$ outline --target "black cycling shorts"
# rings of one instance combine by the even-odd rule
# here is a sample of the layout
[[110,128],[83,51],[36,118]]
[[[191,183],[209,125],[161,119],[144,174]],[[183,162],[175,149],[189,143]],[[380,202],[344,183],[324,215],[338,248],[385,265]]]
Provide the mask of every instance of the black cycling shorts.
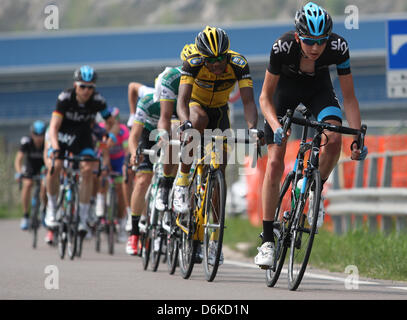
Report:
[[213,108],[206,107],[202,105],[195,101],[191,100],[189,107],[198,106],[200,107],[204,110],[208,117],[209,121],[207,126],[206,129],[210,129],[212,130],[219,129],[222,131],[224,131],[231,128],[231,126],[229,116],[229,107],[227,104],[221,107]]
[[[279,118],[286,114],[287,109],[295,109],[301,103],[309,109],[318,121],[335,120],[342,122],[342,113],[339,102],[334,91],[329,73],[325,73],[320,76],[314,77],[307,77],[303,79],[293,79],[281,74],[273,99],[274,104]],[[274,135],[272,130],[265,119],[264,131],[266,144],[272,144]]]
[[[143,128],[142,134],[139,143],[139,148],[147,149],[151,149],[155,144],[155,141],[150,141],[149,137],[150,135],[150,131],[145,128]],[[147,173],[152,173],[153,171],[153,164],[150,159],[151,158],[147,155],[143,155],[143,160],[137,168],[136,173],[140,172]]]
[[81,154],[86,155],[95,156],[94,150],[94,146],[91,128],[88,128],[73,130],[67,132],[63,132],[59,131],[58,134],[58,139],[60,150],[61,150],[60,155],[64,155],[66,151],[71,152],[75,155],[79,155]]

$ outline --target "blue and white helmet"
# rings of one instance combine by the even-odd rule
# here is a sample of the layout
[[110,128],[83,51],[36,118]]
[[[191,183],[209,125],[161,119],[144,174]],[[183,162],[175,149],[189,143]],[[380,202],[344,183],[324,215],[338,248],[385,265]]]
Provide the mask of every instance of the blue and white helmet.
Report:
[[97,76],[97,75],[94,69],[91,67],[87,65],[85,65],[79,68],[80,69],[75,70],[74,75],[74,80],[76,81],[95,82],[96,82]]
[[324,36],[329,36],[332,31],[332,19],[325,9],[316,4],[312,2],[309,2],[301,9],[296,12],[295,19],[295,28],[299,35],[304,36],[311,36],[315,37]]
[[46,126],[44,122],[40,120],[36,120],[31,126],[30,128],[31,132],[32,133],[36,135],[44,135],[46,130]]

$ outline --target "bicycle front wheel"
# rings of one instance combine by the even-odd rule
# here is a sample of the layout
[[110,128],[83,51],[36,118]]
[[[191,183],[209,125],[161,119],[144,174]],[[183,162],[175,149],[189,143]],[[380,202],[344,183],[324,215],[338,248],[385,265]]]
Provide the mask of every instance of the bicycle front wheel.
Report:
[[[288,277],[289,289],[293,291],[297,289],[304,275],[311,252],[314,238],[315,235],[321,196],[321,181],[319,171],[314,170],[310,176],[307,179],[306,191],[304,195],[304,201],[298,204],[294,222],[291,229],[290,260],[289,258],[288,273]],[[306,215],[304,213],[308,208],[308,214],[313,210],[313,219],[310,226],[308,223]],[[313,200],[313,206],[310,207],[309,202],[309,198],[312,194]]]
[[205,210],[206,223],[204,227],[203,256],[203,262],[206,280],[210,282],[213,281],[216,276],[219,265],[222,258],[222,248],[224,229],[226,196],[225,181],[224,176],[221,170],[217,170],[213,174],[209,181],[206,199]]
[[278,280],[281,273],[282,268],[284,264],[287,251],[289,244],[286,238],[287,233],[286,232],[287,223],[284,219],[284,212],[290,214],[291,210],[292,196],[291,190],[292,186],[292,182],[295,176],[294,172],[291,171],[286,177],[281,188],[279,199],[274,218],[274,223],[273,230],[275,241],[275,250],[274,263],[272,267],[266,270],[266,283],[268,287],[273,287]]
[[115,226],[116,218],[116,209],[117,211],[116,195],[114,189],[109,189],[109,191],[107,195],[108,199],[108,204],[106,208],[107,212],[108,222],[107,230],[108,236],[108,251],[110,255],[114,255],[114,249],[116,225]]
[[194,236],[196,231],[197,218],[196,216],[198,213],[198,202],[200,202],[200,197],[197,191],[198,187],[198,174],[195,174],[193,179],[190,184],[189,188],[190,200],[189,198],[190,206],[190,211],[185,214],[180,214],[180,221],[184,228],[184,230],[180,229],[181,234],[179,244],[179,263],[181,274],[184,279],[188,279],[192,273],[193,268],[196,260],[200,262],[202,260],[198,254],[198,246],[200,246],[200,240],[194,240]]
[[77,193],[72,188],[68,197],[67,209],[66,210],[68,216],[67,231],[68,250],[68,254],[71,260],[73,260],[76,254],[78,241],[78,236],[79,214],[79,198]]

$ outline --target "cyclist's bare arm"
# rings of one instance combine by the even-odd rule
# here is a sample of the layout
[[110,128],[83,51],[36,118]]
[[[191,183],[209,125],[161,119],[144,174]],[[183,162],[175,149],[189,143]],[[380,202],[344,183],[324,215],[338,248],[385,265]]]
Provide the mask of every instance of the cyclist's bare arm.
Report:
[[58,134],[61,124],[62,124],[63,116],[55,112],[52,115],[49,128],[49,131],[51,146],[54,150],[59,150]]
[[138,122],[134,122],[131,129],[128,142],[129,147],[129,151],[131,155],[131,164],[135,163],[137,150],[139,141],[144,127],[144,124]]
[[258,117],[257,107],[255,103],[254,98],[253,88],[251,87],[242,87],[244,88],[240,88],[240,93],[241,97],[244,107],[244,111],[245,119],[248,125],[248,129],[257,127],[257,123]]
[[[119,134],[120,130],[120,125],[119,121],[116,120],[115,117],[110,116],[108,119],[106,119],[107,128],[111,128],[107,131],[115,136],[116,136]],[[108,148],[110,148],[114,146],[116,142],[115,142],[113,138],[109,137],[107,144]]]
[[261,93],[259,100],[261,110],[265,118],[274,132],[281,126],[280,122],[278,120],[273,101],[273,96],[275,92],[280,76],[273,74],[266,70],[265,77]]
[[[343,97],[343,102],[346,118],[350,128],[361,129],[361,119],[358,100],[357,100],[356,95],[355,97],[353,78],[351,73],[346,75],[342,75],[338,76]],[[361,151],[357,149],[356,145],[352,151],[351,159],[355,160],[358,159]],[[358,136],[354,136],[354,140],[357,140]]]
[[177,113],[181,123],[185,121],[189,120],[190,113],[189,110],[189,104],[191,97],[193,86],[190,84],[181,84],[179,87],[179,91],[177,103]]
[[142,83],[134,82],[130,82],[128,86],[128,100],[129,104],[130,114],[134,114],[136,111],[137,103],[139,95],[138,96],[138,91],[143,85]]
[[162,100],[160,102],[160,118],[157,127],[158,129],[162,129],[166,130],[169,134],[171,131],[171,118],[173,113],[174,101]]
[[21,173],[22,171],[22,164],[24,156],[24,154],[23,152],[19,150],[16,155],[14,163],[14,166],[16,173]]

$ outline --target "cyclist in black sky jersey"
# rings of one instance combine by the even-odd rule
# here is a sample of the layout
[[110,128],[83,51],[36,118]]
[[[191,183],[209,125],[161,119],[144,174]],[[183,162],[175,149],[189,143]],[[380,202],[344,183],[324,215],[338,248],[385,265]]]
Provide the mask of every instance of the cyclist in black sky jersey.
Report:
[[[332,32],[332,19],[325,9],[313,3],[309,2],[295,14],[295,31],[287,32],[274,42],[271,50],[269,64],[266,72],[260,99],[260,106],[265,118],[265,136],[268,147],[268,160],[263,185],[262,205],[263,209],[263,243],[255,260],[255,264],[262,266],[270,266],[273,260],[274,250],[273,223],[274,215],[279,196],[279,185],[284,169],[284,158],[286,147],[286,138],[278,118],[284,116],[288,108],[294,109],[302,102],[313,114],[318,121],[323,121],[338,125],[342,124],[342,111],[332,85],[329,72],[329,65],[336,65],[338,77],[343,97],[343,104],[346,117],[349,127],[360,129],[361,125],[361,120],[358,102],[354,92],[354,88],[350,65],[348,44],[344,38]],[[341,134],[333,132],[326,131],[323,139],[320,157],[320,168],[322,184],[326,181],[339,159],[341,148]],[[352,152],[351,159],[356,160],[363,160],[368,152],[365,146],[362,151],[358,149],[357,145],[352,143]],[[322,200],[320,209],[317,226],[321,227],[324,217],[324,210]]]
[[[109,132],[109,138],[115,142],[119,129],[107,106],[105,99],[96,90],[96,81],[97,75],[93,68],[89,66],[83,66],[74,72],[74,88],[62,91],[58,97],[57,104],[52,116],[49,128],[49,144],[48,157],[58,159],[59,155],[63,156],[66,150],[76,155],[83,155],[91,157],[95,157],[92,135],[91,124],[99,112],[104,119],[108,122],[111,129]],[[83,162],[80,166],[82,179],[80,185],[79,214],[80,220],[78,230],[81,232],[88,232],[86,221],[90,205],[90,199],[92,191],[92,179],[96,164],[95,162]],[[62,160],[55,160],[55,169],[53,173],[49,169],[47,176],[47,194],[48,198],[47,211],[45,222],[48,227],[56,227],[57,223],[56,218],[56,204],[59,185],[59,176],[62,166]],[[51,161],[49,161],[47,166],[51,166]]]

